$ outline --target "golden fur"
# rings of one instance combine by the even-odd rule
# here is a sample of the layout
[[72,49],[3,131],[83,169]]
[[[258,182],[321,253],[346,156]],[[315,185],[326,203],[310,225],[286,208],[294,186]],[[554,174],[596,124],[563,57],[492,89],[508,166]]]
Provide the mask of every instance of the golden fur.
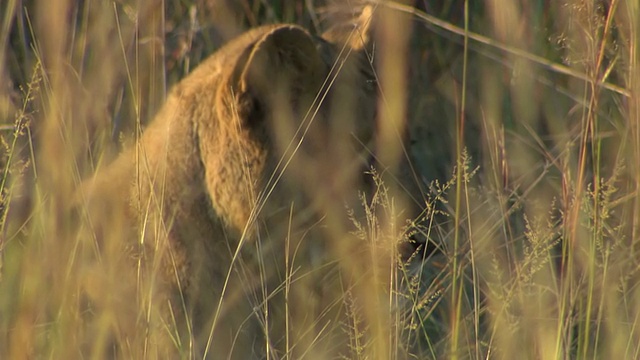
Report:
[[[105,221],[125,212],[123,228],[131,229],[131,237],[143,244],[139,252],[146,258],[150,272],[162,275],[156,279],[148,275],[172,305],[160,317],[176,319],[181,338],[194,342],[195,353],[200,357],[205,350],[213,357],[251,358],[264,356],[265,340],[275,349],[284,349],[282,318],[291,316],[291,330],[302,354],[307,347],[316,346],[319,353],[331,354],[338,350],[319,347],[318,330],[302,335],[308,327],[324,328],[330,319],[325,307],[336,299],[322,299],[325,287],[339,287],[339,276],[328,277],[329,272],[295,282],[289,302],[296,305],[284,315],[282,290],[275,290],[284,283],[288,272],[304,258],[308,271],[317,271],[316,265],[332,263],[318,230],[313,231],[323,212],[347,204],[352,208],[361,208],[358,191],[370,190],[371,184],[364,174],[370,163],[375,124],[376,91],[372,67],[364,52],[361,34],[335,45],[294,25],[268,25],[249,31],[229,43],[206,60],[172,90],[165,104],[134,147],[124,151],[117,159],[84,185],[82,191],[96,232],[106,234],[113,230]],[[323,338],[340,337],[340,322],[335,319]],[[260,313],[259,309],[269,309],[269,319]],[[213,326],[211,347],[207,349],[210,331]],[[292,261],[285,270],[286,252]],[[260,298],[260,289],[267,290]]]

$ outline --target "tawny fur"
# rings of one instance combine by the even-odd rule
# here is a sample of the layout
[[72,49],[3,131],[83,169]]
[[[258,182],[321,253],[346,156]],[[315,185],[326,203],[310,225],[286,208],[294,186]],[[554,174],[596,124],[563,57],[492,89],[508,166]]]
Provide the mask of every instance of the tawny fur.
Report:
[[[149,246],[160,260],[159,281],[172,305],[170,310],[179,322],[193,329],[198,354],[203,351],[231,261],[238,246],[267,238],[280,240],[262,245],[275,261],[283,261],[282,240],[293,231],[299,238],[290,245],[303,252],[305,236],[301,235],[322,217],[323,202],[341,200],[358,208],[357,192],[370,186],[362,174],[368,167],[368,153],[375,127],[376,89],[371,85],[373,78],[371,67],[357,40],[351,39],[345,54],[341,59],[342,44],[332,44],[295,25],[270,25],[251,30],[232,41],[210,57],[172,90],[165,104],[134,147],[123,152],[117,159],[84,185],[82,189],[92,221],[99,230],[100,222],[124,212],[132,238]],[[224,297],[229,299],[222,308],[227,317],[222,326],[218,323],[210,356],[255,356],[255,336],[246,333],[264,333],[260,321],[247,331],[246,319],[251,318],[254,304],[242,299],[247,290],[260,284],[261,278],[238,274],[253,269],[249,267],[231,272],[232,280]],[[307,284],[297,298],[302,302],[314,301],[303,293],[318,284]],[[283,280],[277,269],[266,269],[276,285]],[[314,104],[326,89],[327,94],[316,114]],[[331,68],[344,59],[348,59],[339,71]],[[299,321],[308,327],[314,319]],[[281,339],[269,339],[279,348]],[[324,81],[335,77],[336,81],[329,85]],[[177,316],[185,307],[188,313]]]

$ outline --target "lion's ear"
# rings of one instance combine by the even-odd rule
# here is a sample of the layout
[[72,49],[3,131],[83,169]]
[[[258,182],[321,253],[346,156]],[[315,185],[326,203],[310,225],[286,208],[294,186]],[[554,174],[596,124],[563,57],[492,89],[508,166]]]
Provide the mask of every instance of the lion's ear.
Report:
[[322,34],[322,38],[331,43],[341,45],[345,45],[355,50],[362,50],[364,49],[371,50],[372,36],[374,24],[374,9],[371,5],[367,5],[362,8],[359,16],[345,20],[335,24]]
[[327,72],[327,68],[316,48],[312,36],[303,29],[292,25],[282,25],[265,34],[240,58],[233,75],[236,88],[240,94],[247,94],[267,105],[271,102],[281,100],[273,98],[283,94],[294,99],[302,94],[317,93]]

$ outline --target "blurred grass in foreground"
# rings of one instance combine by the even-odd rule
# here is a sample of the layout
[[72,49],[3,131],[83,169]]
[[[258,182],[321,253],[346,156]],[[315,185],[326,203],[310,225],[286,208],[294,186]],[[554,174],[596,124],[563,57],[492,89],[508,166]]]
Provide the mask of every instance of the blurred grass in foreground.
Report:
[[[406,273],[404,288],[378,289],[372,300],[395,291],[411,306],[402,316],[391,317],[393,327],[375,334],[387,337],[394,358],[446,358],[640,358],[638,265],[640,157],[640,85],[639,66],[640,5],[635,1],[514,1],[488,0],[483,3],[454,1],[439,5],[420,0],[415,3],[435,18],[398,3],[389,5],[390,11],[414,19],[406,65],[406,101],[416,169],[423,179],[424,194],[410,194],[429,208],[422,230],[442,247],[443,255],[423,261],[417,275]],[[70,358],[102,356],[108,331],[123,303],[131,300],[117,297],[137,284],[110,260],[124,256],[96,246],[93,239],[78,232],[82,227],[67,206],[81,180],[111,160],[120,148],[131,143],[163,102],[167,89],[225,41],[249,27],[270,22],[298,22],[315,31],[325,28],[324,19],[339,19],[349,7],[338,2],[316,5],[300,1],[276,1],[267,6],[258,1],[209,1],[69,2],[68,1],[5,1],[0,6],[0,114],[3,145],[0,307],[0,357],[15,359],[37,357]],[[82,293],[97,278],[108,287],[93,289],[105,303],[86,310]],[[357,336],[353,338],[354,354],[381,354],[367,350],[378,345]],[[360,334],[355,316],[350,333]],[[401,89],[389,101],[403,101]],[[111,234],[117,243],[120,229],[114,227]],[[143,341],[125,346],[146,346]]]

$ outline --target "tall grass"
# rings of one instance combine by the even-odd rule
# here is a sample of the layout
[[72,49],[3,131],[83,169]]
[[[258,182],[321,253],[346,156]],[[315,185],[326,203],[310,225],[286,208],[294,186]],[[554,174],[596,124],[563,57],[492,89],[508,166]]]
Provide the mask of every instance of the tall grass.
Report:
[[[436,4],[418,0],[414,8],[400,3],[380,3],[374,11],[384,14],[377,27],[374,55],[381,98],[378,108],[379,147],[388,149],[380,160],[388,167],[372,171],[377,191],[347,216],[340,204],[327,204],[322,230],[336,245],[341,271],[360,281],[342,294],[346,317],[338,319],[348,341],[350,358],[615,358],[640,358],[638,269],[640,154],[640,76],[637,49],[640,42],[640,5],[635,0],[487,1],[482,3],[460,0]],[[99,228],[69,206],[83,180],[110,162],[123,147],[131,146],[160,107],[169,88],[230,37],[259,24],[282,21],[300,23],[316,32],[353,15],[350,7],[339,2],[316,4],[306,1],[149,1],[127,2],[11,1],[0,3],[0,106],[2,145],[0,268],[0,358],[102,358],[111,351],[113,331],[123,356],[154,358],[174,350],[187,359],[196,352],[176,334],[175,324],[164,322],[160,326],[169,336],[163,344],[154,343],[157,302],[153,287],[145,283],[126,248],[124,219],[110,219],[108,228]],[[406,195],[426,210],[406,228],[393,184],[381,180],[406,153],[392,144],[405,125],[410,129],[414,171],[423,191]],[[387,245],[402,242],[405,232],[432,240],[440,253],[410,258],[407,266],[398,266]],[[279,292],[285,307],[294,302],[288,290],[303,278],[288,262]],[[253,303],[256,317],[267,323],[269,294],[266,284]],[[288,356],[271,350],[267,341],[264,352],[275,358]],[[293,350],[298,339],[292,335],[283,348]],[[244,296],[241,289],[231,290],[229,296]]]

